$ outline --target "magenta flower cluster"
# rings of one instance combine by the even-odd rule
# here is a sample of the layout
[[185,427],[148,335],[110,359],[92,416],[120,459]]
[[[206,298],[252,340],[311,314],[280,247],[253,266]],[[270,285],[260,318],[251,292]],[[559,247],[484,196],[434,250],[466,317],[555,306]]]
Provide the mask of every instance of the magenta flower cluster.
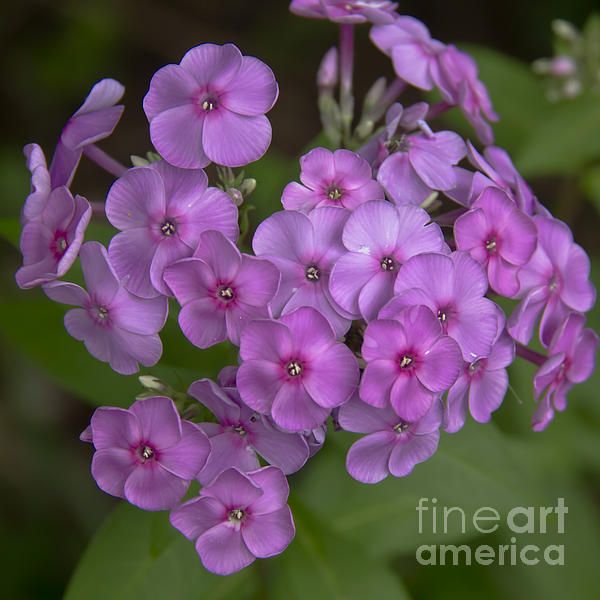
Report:
[[[272,141],[268,113],[278,97],[278,85],[270,68],[257,58],[245,56],[233,45],[202,44],[188,51],[179,63],[165,66],[154,75],[143,104],[156,153],[125,168],[95,145],[113,132],[122,113],[123,86],[112,80],[99,81],[62,131],[49,169],[41,148],[33,143],[24,148],[32,185],[22,213],[22,265],[15,277],[20,288],[40,286],[51,300],[71,306],[63,318],[67,332],[85,345],[90,354],[125,376],[150,368],[140,380],[147,390],[128,408],[98,407],[81,439],[93,444],[92,475],[102,490],[149,511],[169,510],[172,525],[194,543],[203,566],[222,576],[284,551],[295,535],[286,476],[302,469],[323,444],[329,427],[363,435],[348,450],[346,466],[352,478],[371,485],[389,476],[403,477],[436,452],[442,431],[457,433],[469,417],[486,424],[502,403],[509,387],[507,367],[519,356],[536,364],[534,430],[542,430],[566,404],[569,390],[592,374],[599,337],[584,322],[595,301],[589,259],[566,226],[543,208],[504,150],[494,146],[490,122],[497,119],[471,57],[432,38],[422,22],[396,13],[396,3],[379,0],[293,0],[292,12],[340,24],[341,46],[328,52],[318,75],[324,128],[344,142],[341,149],[314,148],[300,158],[298,179],[282,189],[282,209],[258,224],[247,246],[249,196],[256,182],[232,170],[260,159]],[[199,378],[185,391],[150,376],[162,353],[161,333],[170,305],[188,342],[203,350],[225,342],[239,347],[239,365],[223,368],[216,382]],[[372,22],[371,39],[391,59],[396,79],[378,95],[373,87],[356,130],[352,133],[352,27]],[[74,173],[83,155],[116,176],[102,206],[71,192]],[[480,151],[453,131],[435,131],[436,117],[455,106],[461,109],[485,147]],[[93,212],[118,230],[106,248],[84,237]],[[404,106],[396,100],[409,85],[418,90],[440,90],[442,103]],[[63,280],[79,257],[86,288]],[[508,316],[493,299],[499,296],[519,302]],[[212,187],[204,168],[214,162],[218,179]],[[536,335],[543,352],[526,347]],[[192,483],[200,492],[182,503]],[[339,105],[332,91],[340,78]],[[330,120],[333,105],[342,118]]]

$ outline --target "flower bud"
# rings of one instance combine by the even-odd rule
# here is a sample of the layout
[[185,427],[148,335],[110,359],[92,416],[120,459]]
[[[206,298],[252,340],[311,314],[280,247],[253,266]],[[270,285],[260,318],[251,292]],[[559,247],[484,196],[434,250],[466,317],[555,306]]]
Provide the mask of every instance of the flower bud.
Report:
[[248,197],[255,191],[257,183],[255,179],[251,178],[245,178],[242,182],[239,189],[245,199]]
[[577,66],[575,61],[572,57],[561,55],[563,56],[557,56],[550,61],[550,68],[549,70],[550,74],[556,77],[568,77],[572,75],[576,72]]
[[171,387],[156,377],[151,375],[143,375],[138,377],[138,380],[140,383],[147,391],[165,393],[171,391]]
[[321,93],[330,91],[337,85],[339,77],[338,62],[338,52],[336,47],[332,47],[324,55],[319,67],[317,74],[317,84]]
[[560,38],[566,41],[571,42],[578,40],[580,36],[579,32],[574,25],[565,20],[561,19],[555,19],[552,23],[552,28],[555,34]]
[[244,196],[240,190],[236,188],[227,188],[226,193],[230,196],[234,203],[238,207],[242,205],[244,200]]

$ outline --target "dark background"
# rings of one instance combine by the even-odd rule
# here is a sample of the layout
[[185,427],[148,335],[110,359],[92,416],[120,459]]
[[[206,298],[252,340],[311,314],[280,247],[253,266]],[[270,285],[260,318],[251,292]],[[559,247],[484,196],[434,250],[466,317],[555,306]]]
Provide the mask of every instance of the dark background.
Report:
[[[2,2],[0,16],[0,217],[15,218],[30,185],[21,150],[24,143],[38,141],[50,156],[63,123],[79,105],[93,83],[103,77],[114,77],[126,85],[125,114],[116,134],[102,145],[124,163],[130,154],[142,154],[151,148],[141,103],[151,76],[161,65],[178,61],[187,49],[201,42],[235,42],[244,53],[258,56],[274,69],[280,85],[280,99],[270,115],[274,133],[271,153],[275,164],[295,157],[319,131],[314,78],[321,56],[337,39],[333,24],[297,18],[287,12],[287,1],[210,0],[182,1],[82,0],[46,2]],[[59,598],[84,547],[114,502],[97,490],[88,470],[89,453],[76,438],[89,419],[92,409],[59,388],[38,363],[0,337],[0,566],[3,598]],[[526,62],[551,54],[550,20],[560,16],[580,26],[598,3],[591,0],[521,2],[515,0],[402,1],[402,12],[423,19],[435,37],[446,42],[483,44]],[[574,226],[575,235],[591,254],[599,254],[597,214],[591,204],[561,205],[553,193],[558,182],[553,178],[541,178],[533,182],[541,198]],[[392,74],[387,59],[368,43],[366,26],[360,30],[357,46],[356,89],[366,91],[375,73]],[[18,252],[7,242],[0,240],[0,293],[8,298],[18,298],[13,277],[19,262]],[[110,180],[84,160],[76,178],[77,189],[91,200],[102,200]],[[273,207],[279,197],[269,199]],[[0,313],[0,321],[11,317]]]

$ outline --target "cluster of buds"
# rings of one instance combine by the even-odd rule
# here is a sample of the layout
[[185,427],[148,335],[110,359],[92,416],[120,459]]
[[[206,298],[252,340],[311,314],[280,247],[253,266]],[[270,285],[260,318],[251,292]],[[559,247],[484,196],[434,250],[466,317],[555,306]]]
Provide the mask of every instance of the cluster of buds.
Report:
[[[98,407],[81,439],[93,444],[92,474],[100,488],[145,510],[170,510],[171,524],[194,543],[203,565],[212,572],[225,575],[284,550],[294,537],[286,476],[306,467],[332,430],[364,434],[349,450],[345,466],[352,477],[366,484],[406,475],[436,452],[441,434],[459,432],[468,417],[485,424],[502,403],[509,388],[507,367],[519,356],[536,364],[534,430],[545,429],[557,410],[564,411],[569,390],[592,374],[598,338],[584,321],[595,300],[588,257],[565,225],[543,208],[504,150],[494,145],[490,121],[497,119],[471,57],[434,39],[419,20],[397,14],[395,3],[378,0],[293,0],[293,12],[340,23],[341,47],[327,53],[318,75],[322,109],[338,111],[325,125],[344,148],[314,148],[300,159],[300,176],[282,191],[282,208],[259,224],[252,238],[252,252],[244,252],[239,239],[248,230],[242,201],[257,183],[234,170],[260,158],[270,145],[271,127],[266,114],[277,100],[278,88],[273,72],[259,59],[245,56],[233,45],[202,44],[188,51],[179,63],[165,66],[154,75],[143,104],[156,153],[134,158],[132,168],[122,166],[95,145],[112,133],[121,115],[123,87],[112,79],[99,82],[63,130],[49,170],[39,145],[25,147],[33,187],[23,209],[22,266],[15,277],[22,288],[41,286],[51,300],[73,306],[65,315],[65,327],[92,355],[126,376],[158,363],[163,349],[159,335],[171,307],[188,342],[202,350],[227,341],[239,348],[238,364],[224,367],[216,382],[202,378],[183,391],[147,374],[141,380],[146,391],[128,408]],[[391,58],[398,79],[389,86],[378,79],[365,99],[363,117],[355,120],[352,75],[354,26],[372,23],[371,40]],[[83,238],[94,209],[85,198],[71,193],[73,175],[83,154],[116,176],[100,212],[117,230],[108,247]],[[485,148],[480,149],[454,132],[436,129],[436,117],[455,106],[465,114]],[[443,103],[402,105],[396,100],[406,88],[441,90]],[[86,289],[63,279],[79,257]],[[500,296],[518,301],[508,316],[495,301]],[[198,496],[180,504],[193,480],[201,485]],[[214,163],[219,181],[211,187],[204,167]],[[536,335],[543,353],[527,346]],[[339,103],[333,96],[339,82]]]
[[574,98],[586,91],[600,93],[600,18],[596,15],[592,15],[584,26],[583,31],[579,31],[575,26],[567,21],[559,19],[554,21],[552,25],[554,36],[554,48],[555,52],[553,58],[542,58],[535,61],[532,66],[533,71],[547,80],[547,93],[549,101],[557,101]]

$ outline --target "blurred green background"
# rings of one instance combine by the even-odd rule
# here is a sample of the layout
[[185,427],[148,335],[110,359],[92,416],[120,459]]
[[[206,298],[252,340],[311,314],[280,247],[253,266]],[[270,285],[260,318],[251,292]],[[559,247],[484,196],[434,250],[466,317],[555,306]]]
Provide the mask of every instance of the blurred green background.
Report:
[[[201,567],[191,545],[168,528],[165,514],[151,515],[120,504],[99,491],[88,473],[91,451],[77,440],[96,404],[128,405],[140,389],[135,378],[119,377],[87,354],[62,328],[63,307],[52,305],[38,290],[24,293],[16,289],[18,214],[30,184],[20,148],[27,142],[38,141],[50,156],[61,127],[96,80],[110,75],[125,83],[127,109],[116,134],[102,146],[122,161],[151,149],[141,103],[152,73],[165,63],[176,62],[189,47],[205,41],[232,42],[269,63],[278,77],[282,94],[270,116],[275,134],[269,155],[247,171],[258,180],[256,220],[277,209],[282,186],[297,175],[297,157],[319,132],[314,76],[321,56],[337,38],[334,25],[290,16],[286,1],[206,0],[105,0],[37,1],[23,0],[0,7],[0,123],[0,474],[0,569],[3,598],[62,598],[78,599],[135,597],[156,598],[382,598],[595,599],[600,588],[600,410],[598,377],[571,392],[569,409],[543,434],[530,433],[532,368],[515,364],[511,390],[491,426],[470,426],[455,436],[444,435],[437,455],[408,478],[370,487],[354,483],[344,471],[344,452],[350,436],[331,435],[324,450],[291,482],[298,535],[286,553],[229,578],[209,577]],[[600,248],[598,235],[600,200],[600,97],[589,95],[553,106],[546,102],[543,85],[531,74],[528,62],[551,53],[550,20],[561,16],[581,26],[598,3],[590,0],[520,2],[496,0],[420,1],[401,2],[403,11],[423,19],[437,38],[462,45],[474,53],[502,120],[497,127],[497,143],[508,149],[542,201],[573,228],[576,238],[599,264]],[[418,534],[415,507],[420,497],[437,498],[440,506],[460,506],[470,515],[478,506],[493,506],[505,514],[512,506],[552,506],[562,496],[569,508],[565,535],[518,536],[518,545],[565,543],[566,566],[423,567],[415,562],[415,548],[426,543],[506,544],[511,533],[503,530],[482,538],[471,526],[464,534],[452,528],[447,535]],[[232,355],[225,347],[206,353],[189,347],[171,320],[163,337],[167,349],[160,368],[151,370],[181,389],[192,379],[216,372]],[[365,92],[376,74],[392,74],[387,60],[368,44],[367,28],[361,28],[357,44],[357,90]],[[112,180],[83,160],[73,188],[92,200],[102,200]],[[460,117],[450,122],[472,136]],[[106,228],[95,227],[91,233],[106,237]],[[590,320],[598,331],[598,312]]]

